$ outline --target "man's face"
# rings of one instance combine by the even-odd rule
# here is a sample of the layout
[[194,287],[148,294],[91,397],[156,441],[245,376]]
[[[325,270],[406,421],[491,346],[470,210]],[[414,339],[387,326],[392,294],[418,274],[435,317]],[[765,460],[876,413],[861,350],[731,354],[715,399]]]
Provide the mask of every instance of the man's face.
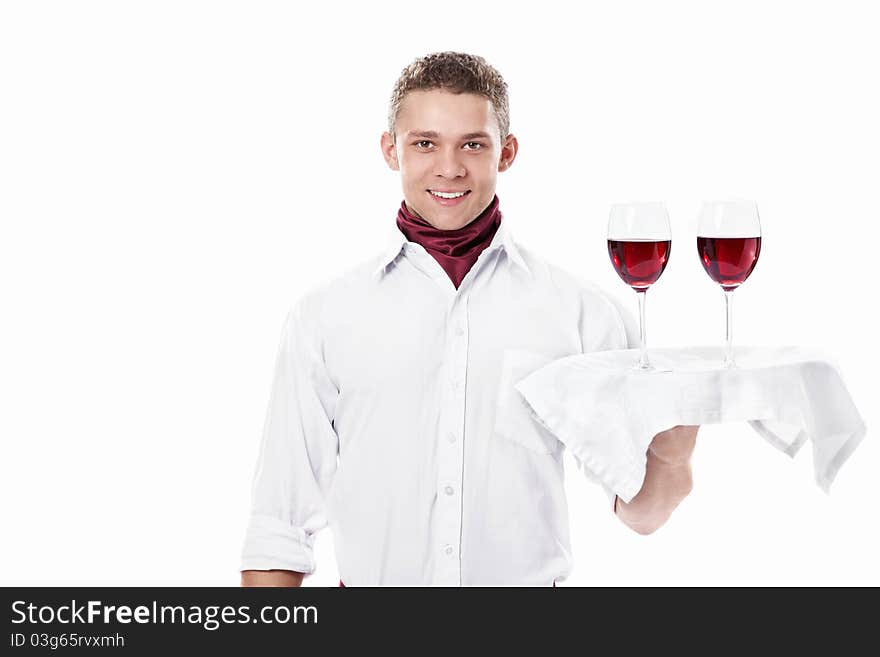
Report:
[[[400,171],[405,202],[409,210],[435,227],[445,231],[460,228],[471,222],[489,205],[495,194],[497,174],[509,168],[515,157],[518,146],[515,136],[509,134],[502,144],[498,125],[490,99],[471,93],[456,94],[439,88],[428,91],[414,91],[407,94],[402,102],[396,125],[396,143],[388,132],[383,133],[381,142],[383,155],[391,169]],[[456,193],[465,192],[463,197],[450,199],[439,198],[435,192]]]

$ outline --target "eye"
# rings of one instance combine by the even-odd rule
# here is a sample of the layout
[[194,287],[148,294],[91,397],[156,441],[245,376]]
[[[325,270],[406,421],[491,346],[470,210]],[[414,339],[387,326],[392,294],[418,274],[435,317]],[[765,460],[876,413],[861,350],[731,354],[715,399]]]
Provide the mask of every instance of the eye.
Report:
[[429,146],[423,146],[424,144],[431,145],[432,143],[431,141],[427,140],[421,140],[415,143],[415,145],[419,147],[423,147],[426,148]]
[[478,148],[472,148],[468,150],[478,150],[483,148],[483,144],[482,144],[478,142],[469,142],[464,145],[466,146],[473,145],[477,147]]

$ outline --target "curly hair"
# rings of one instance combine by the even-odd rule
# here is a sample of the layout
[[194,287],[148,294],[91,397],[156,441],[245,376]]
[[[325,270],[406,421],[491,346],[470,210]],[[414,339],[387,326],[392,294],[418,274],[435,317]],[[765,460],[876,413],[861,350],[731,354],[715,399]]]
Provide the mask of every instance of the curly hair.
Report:
[[419,90],[443,89],[456,93],[472,93],[486,97],[491,101],[498,123],[502,141],[509,133],[509,106],[507,85],[498,71],[490,65],[481,57],[464,53],[447,51],[427,55],[417,59],[404,68],[394,87],[391,97],[388,118],[389,133],[396,139],[395,132],[396,123],[402,103],[407,93]]

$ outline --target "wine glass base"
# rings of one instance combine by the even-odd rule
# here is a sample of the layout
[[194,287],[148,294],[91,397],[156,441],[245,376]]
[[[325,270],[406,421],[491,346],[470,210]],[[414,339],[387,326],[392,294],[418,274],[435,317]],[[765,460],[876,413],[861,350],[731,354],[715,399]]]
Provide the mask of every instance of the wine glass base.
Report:
[[737,367],[734,357],[734,354],[732,350],[728,350],[725,354],[722,361],[722,369],[736,369]]
[[646,352],[642,351],[639,356],[639,359],[632,365],[631,369],[639,371],[653,371],[655,368],[651,361],[649,360]]

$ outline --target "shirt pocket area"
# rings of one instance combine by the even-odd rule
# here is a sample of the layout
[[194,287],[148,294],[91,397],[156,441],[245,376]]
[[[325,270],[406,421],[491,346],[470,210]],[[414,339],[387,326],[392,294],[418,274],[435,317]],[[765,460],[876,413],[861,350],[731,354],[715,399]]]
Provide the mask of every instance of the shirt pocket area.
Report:
[[533,415],[529,406],[514,386],[531,373],[559,357],[521,349],[505,349],[503,353],[493,432],[501,438],[540,454],[549,455],[559,458],[565,446]]

